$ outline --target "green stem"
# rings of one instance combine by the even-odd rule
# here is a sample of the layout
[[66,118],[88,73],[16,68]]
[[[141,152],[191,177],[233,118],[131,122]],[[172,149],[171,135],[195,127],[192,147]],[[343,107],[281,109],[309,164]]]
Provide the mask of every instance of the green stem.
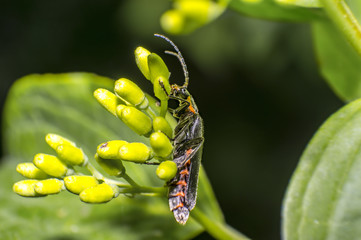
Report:
[[199,224],[201,224],[210,235],[216,239],[225,240],[249,240],[249,238],[248,238],[231,227],[225,223],[219,222],[208,218],[200,209],[196,207],[196,208],[192,210],[191,214],[192,218],[196,220]]
[[160,115],[161,117],[165,117],[166,114],[168,110],[168,100],[161,100],[161,104]]
[[85,166],[90,173],[97,179],[99,179],[103,180],[104,176],[88,161]]
[[120,176],[125,180],[131,185],[134,187],[139,187],[139,186],[128,174],[124,173],[124,174]]
[[350,43],[358,53],[361,57],[361,27],[350,9],[344,0],[321,0],[323,4],[324,8],[327,13],[329,17],[335,24],[338,28],[345,36]]
[[165,196],[167,191],[167,189],[163,187],[131,187],[133,188],[128,188],[120,189],[120,193],[131,193],[138,194],[149,195],[149,194],[153,196]]

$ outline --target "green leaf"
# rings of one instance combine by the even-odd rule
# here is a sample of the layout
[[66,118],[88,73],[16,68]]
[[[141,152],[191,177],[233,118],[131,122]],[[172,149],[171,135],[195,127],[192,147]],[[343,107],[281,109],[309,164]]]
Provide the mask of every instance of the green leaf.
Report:
[[[266,19],[273,20],[294,21],[298,22],[314,20],[318,19],[322,19],[324,15],[320,9],[316,8],[311,8],[301,7],[302,5],[312,7],[317,6],[316,1],[298,0],[292,0],[293,3],[294,4],[285,4],[285,2],[290,2],[291,0],[280,0],[284,3],[278,3],[273,0],[232,0],[229,6],[232,9],[246,15],[253,17]],[[310,4],[306,4],[307,1]]]
[[320,69],[323,76],[334,91],[340,98],[346,101],[350,101],[361,97],[361,57],[356,53],[354,49],[347,41],[331,22],[324,20],[326,21],[316,21],[312,26],[314,37],[314,43]]
[[[202,231],[202,227],[191,218],[185,226],[181,226],[174,220],[166,198],[138,196],[131,198],[120,196],[107,204],[93,205],[80,202],[79,197],[68,192],[64,192],[58,195],[33,199],[23,198],[12,192],[12,183],[21,180],[21,176],[16,173],[15,168],[17,162],[30,162],[35,154],[39,152],[54,154],[53,150],[46,145],[44,137],[49,132],[59,134],[77,143],[90,158],[95,154],[97,145],[108,140],[123,139],[129,141],[139,141],[148,144],[148,139],[139,136],[133,132],[118,119],[101,107],[93,97],[93,91],[98,88],[112,90],[114,82],[110,79],[87,73],[59,74],[29,75],[17,81],[9,92],[4,111],[4,151],[13,159],[0,168],[0,202],[1,206],[0,211],[0,239],[124,239],[188,239],[194,237]],[[223,221],[222,214],[216,201],[208,180],[201,170],[198,205],[207,216],[216,221]],[[156,166],[145,166],[129,163],[124,163],[128,174],[140,184],[150,186],[163,186],[164,182],[160,181],[155,174]],[[155,100],[150,98],[150,105],[155,108]],[[100,169],[94,159],[90,159],[95,166]]]
[[361,233],[361,139],[361,100],[356,100],[343,108],[329,118],[320,128],[310,142],[302,156],[288,188],[284,202],[283,219],[283,235],[285,240],[310,239],[315,239],[320,240],[325,239],[329,240],[348,239],[346,240],[360,239]]

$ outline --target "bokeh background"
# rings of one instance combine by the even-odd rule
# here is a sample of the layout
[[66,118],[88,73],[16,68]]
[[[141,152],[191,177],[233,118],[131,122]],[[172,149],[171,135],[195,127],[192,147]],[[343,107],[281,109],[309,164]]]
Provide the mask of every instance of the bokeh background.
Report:
[[[250,18],[228,10],[219,19],[186,36],[169,36],[180,48],[185,58],[191,77],[189,89],[195,98],[205,123],[205,140],[203,163],[228,223],[235,228],[253,239],[280,239],[280,229],[282,201],[289,180],[305,147],[313,134],[326,118],[343,105],[320,76],[317,69],[317,61],[313,52],[310,29],[307,23],[283,23]],[[16,79],[31,73],[59,73],[79,71],[91,72],[112,78],[127,77],[151,93],[151,85],[141,74],[135,64],[133,50],[140,45],[158,53],[171,48],[165,41],[153,37],[153,33],[163,33],[158,22],[161,14],[171,7],[171,2],[166,0],[44,1],[39,0],[29,1],[14,0],[3,3],[0,9],[0,98],[2,107],[9,89]],[[183,80],[182,68],[174,57],[163,55],[172,73],[172,81],[181,84]],[[196,239],[211,239],[205,232]]]

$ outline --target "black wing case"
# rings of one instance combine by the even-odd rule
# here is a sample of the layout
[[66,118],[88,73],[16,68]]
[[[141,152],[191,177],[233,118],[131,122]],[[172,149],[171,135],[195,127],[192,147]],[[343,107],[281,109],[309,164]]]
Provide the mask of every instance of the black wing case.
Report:
[[[190,159],[189,173],[189,177],[187,179],[187,187],[185,193],[185,203],[188,209],[191,210],[193,209],[196,203],[198,182],[200,165],[201,165],[202,151],[204,138],[203,137],[203,121],[199,114],[194,114],[189,118],[185,121],[181,121],[180,127],[177,132],[182,135],[176,136],[175,142],[179,139],[183,139],[183,141],[179,142],[176,145],[173,162],[174,161],[179,169],[183,168]],[[180,176],[176,176],[171,182],[175,183]]]

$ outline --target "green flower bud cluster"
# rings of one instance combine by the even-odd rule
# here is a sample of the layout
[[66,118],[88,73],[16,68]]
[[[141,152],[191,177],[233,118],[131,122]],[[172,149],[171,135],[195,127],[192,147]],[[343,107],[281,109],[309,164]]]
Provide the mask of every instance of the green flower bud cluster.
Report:
[[185,34],[189,33],[211,21],[218,17],[225,9],[229,1],[230,0],[220,0],[216,1],[208,0],[175,0],[173,4],[173,9],[166,11],[161,17],[160,22],[163,29],[167,32],[173,34]]
[[74,168],[75,166],[82,167],[86,167],[89,163],[87,157],[80,148],[76,147],[75,143],[57,134],[47,134],[45,139],[49,146],[55,150],[57,156],[41,153],[35,155],[32,163],[22,163],[18,164],[16,169],[20,174],[29,179],[16,182],[13,187],[13,191],[18,194],[25,197],[40,197],[60,193],[63,189],[78,195],[82,201],[92,203],[98,203],[110,201],[114,197],[118,196],[118,191],[116,187],[111,184],[107,184],[93,176],[81,175]]
[[[146,79],[148,79],[153,85],[154,94],[160,101],[160,109],[152,109],[149,105],[149,101],[147,97],[139,87],[133,82],[125,78],[121,78],[114,83],[114,93],[104,89],[98,89],[94,92],[94,96],[103,107],[118,118],[132,130],[139,135],[149,138],[150,147],[142,143],[135,142],[131,143],[121,140],[114,140],[103,143],[98,146],[95,159],[105,172],[112,176],[121,177],[125,172],[123,161],[138,163],[147,163],[154,159],[158,163],[172,159],[173,146],[170,140],[173,136],[173,130],[170,124],[165,118],[168,107],[168,95],[171,89],[169,82],[170,73],[166,65],[160,56],[142,47],[138,47],[135,51],[135,59],[138,67]],[[173,169],[172,178],[176,173],[176,168]],[[166,177],[163,176],[159,178],[165,181]],[[159,168],[163,169],[163,165]]]
[[[75,143],[61,136],[54,134],[48,134],[45,138],[48,145],[57,153],[53,155],[41,153],[35,155],[32,163],[19,163],[16,170],[28,179],[15,183],[13,187],[14,192],[25,197],[39,197],[58,193],[65,190],[78,195],[81,201],[89,203],[102,203],[110,201],[121,193],[144,193],[165,194],[166,187],[159,188],[139,186],[126,172],[126,162],[148,165],[159,165],[154,174],[164,181],[169,181],[177,174],[177,166],[172,160],[173,147],[171,141],[173,133],[174,120],[168,112],[168,95],[172,89],[169,83],[170,73],[164,61],[156,54],[149,51],[142,47],[138,47],[135,51],[135,57],[136,63],[142,73],[153,85],[154,95],[160,100],[160,106],[155,106],[153,98],[149,98],[135,83],[123,77],[115,81],[113,92],[101,88],[94,91],[94,97],[106,110],[119,119],[134,132],[149,139],[149,146],[140,142],[128,142],[124,140],[110,140],[101,144],[97,147],[94,159],[101,168],[97,170],[81,149],[77,147]],[[84,169],[90,173],[84,176]],[[101,172],[105,172],[110,177],[104,176]]]

